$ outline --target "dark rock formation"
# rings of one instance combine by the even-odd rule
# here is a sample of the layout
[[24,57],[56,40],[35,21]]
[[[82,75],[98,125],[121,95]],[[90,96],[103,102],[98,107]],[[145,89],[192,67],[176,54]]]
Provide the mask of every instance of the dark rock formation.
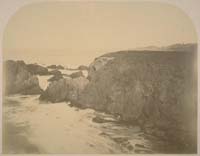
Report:
[[111,60],[115,58],[112,57],[98,57],[100,58],[96,58],[94,62],[93,61],[89,67],[88,76],[89,80],[93,75],[94,74],[95,74],[97,70],[101,69],[101,68],[105,66],[103,65],[105,65]]
[[48,75],[49,73],[48,74],[48,69],[42,66],[35,64],[27,64],[27,68],[29,72],[33,74],[44,75]]
[[55,70],[49,71],[49,74],[53,75],[55,75],[47,80],[49,81],[57,81],[63,78],[63,77],[62,73],[58,70],[57,69]]
[[54,76],[48,79],[48,81],[57,81],[63,78],[62,74],[57,74],[59,75],[54,75]]
[[51,65],[47,66],[47,68],[56,69],[57,66],[55,65]]
[[21,91],[21,93],[27,95],[38,94],[42,93],[42,90],[39,85],[39,81],[37,77],[37,76],[34,75],[32,76],[27,80],[24,81],[23,85],[22,89],[23,88]]
[[59,66],[58,64],[57,69],[64,69],[64,67],[60,65]]
[[88,70],[88,67],[84,65],[80,65],[78,68],[78,70]]
[[18,93],[23,94],[39,94],[43,91],[42,90],[39,86],[39,82],[37,77],[30,73],[26,65],[23,61],[15,61],[9,60],[5,62],[4,63],[4,72],[5,72],[4,76],[4,80],[5,86],[4,85],[5,94],[14,94]]
[[90,82],[79,97],[78,104],[84,107],[88,107],[114,114],[119,114],[122,120],[140,124],[143,129],[147,132],[164,138],[182,145],[183,148],[187,148],[191,152],[196,152],[196,146],[197,100],[197,81],[196,52],[165,52],[161,51],[156,52],[150,51],[139,52],[135,51],[120,51],[122,52],[110,53],[98,58],[89,66],[89,76]]
[[48,72],[50,73],[48,74],[53,75],[62,75],[62,73],[58,70],[53,70]]
[[69,75],[71,78],[75,78],[79,77],[84,76],[82,72],[80,71],[76,72],[75,72]]
[[47,66],[47,68],[56,69],[64,69],[64,67],[60,65],[49,65],[51,66]]
[[77,101],[78,98],[81,93],[85,87],[88,83],[89,82],[86,78],[82,77],[75,78],[73,79],[69,77],[70,78],[60,79],[61,80],[51,82],[45,91],[41,94],[40,98],[41,100],[45,100],[53,102],[70,101],[74,102]]

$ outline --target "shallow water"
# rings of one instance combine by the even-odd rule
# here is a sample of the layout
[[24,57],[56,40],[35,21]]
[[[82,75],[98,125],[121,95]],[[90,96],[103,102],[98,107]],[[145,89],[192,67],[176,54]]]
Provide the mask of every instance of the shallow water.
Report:
[[38,76],[40,75],[37,76],[39,80],[39,84],[41,88],[41,89],[45,90],[49,84],[50,82],[47,80],[49,79],[54,75],[50,75]]

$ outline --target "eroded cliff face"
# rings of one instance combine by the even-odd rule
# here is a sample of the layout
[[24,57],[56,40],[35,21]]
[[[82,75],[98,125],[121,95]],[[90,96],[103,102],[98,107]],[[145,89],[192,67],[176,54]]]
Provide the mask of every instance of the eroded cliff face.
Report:
[[[168,52],[139,51],[141,52],[123,51],[122,52],[110,53],[96,59],[89,67],[89,76],[90,81],[80,96],[78,103],[84,107],[88,107],[118,115],[122,121],[128,122],[133,124],[136,123],[140,124],[146,133],[150,133],[163,138],[164,139],[169,139],[172,141],[178,141],[186,146],[195,145],[197,116],[197,99],[196,101],[197,93],[196,56],[196,52],[176,52],[174,51]],[[191,147],[192,150],[197,147]]]

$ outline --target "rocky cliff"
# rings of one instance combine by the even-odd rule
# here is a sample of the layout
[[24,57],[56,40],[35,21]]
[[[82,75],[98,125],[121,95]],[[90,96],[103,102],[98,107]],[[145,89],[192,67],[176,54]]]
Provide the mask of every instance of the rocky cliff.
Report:
[[42,91],[39,85],[38,77],[29,72],[29,69],[26,64],[22,61],[17,61],[7,60],[9,61],[4,62],[4,88],[5,94],[40,94]]
[[107,112],[112,114],[116,114],[122,121],[134,124],[139,124],[143,129],[147,133],[153,134],[164,139],[180,143],[182,148],[189,148],[193,151],[196,150],[196,140],[197,106],[197,81],[196,52],[176,51],[165,52],[161,51],[119,51],[121,52],[112,53],[104,55],[96,59],[89,67],[89,75],[88,77],[90,81],[79,97],[78,103],[84,107],[88,107]]

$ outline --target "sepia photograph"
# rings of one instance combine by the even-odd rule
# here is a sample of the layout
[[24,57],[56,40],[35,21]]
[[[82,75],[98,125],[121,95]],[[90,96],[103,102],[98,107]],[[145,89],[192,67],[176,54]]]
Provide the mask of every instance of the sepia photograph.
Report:
[[198,39],[197,31],[191,18],[181,9],[172,4],[156,1],[86,1],[28,0],[15,1],[7,0],[7,12],[16,3],[23,2],[22,6],[15,9],[5,25],[1,44],[2,58],[2,154],[9,154],[197,154],[198,148],[197,120],[198,112],[197,106],[198,102],[198,68],[197,53]]

